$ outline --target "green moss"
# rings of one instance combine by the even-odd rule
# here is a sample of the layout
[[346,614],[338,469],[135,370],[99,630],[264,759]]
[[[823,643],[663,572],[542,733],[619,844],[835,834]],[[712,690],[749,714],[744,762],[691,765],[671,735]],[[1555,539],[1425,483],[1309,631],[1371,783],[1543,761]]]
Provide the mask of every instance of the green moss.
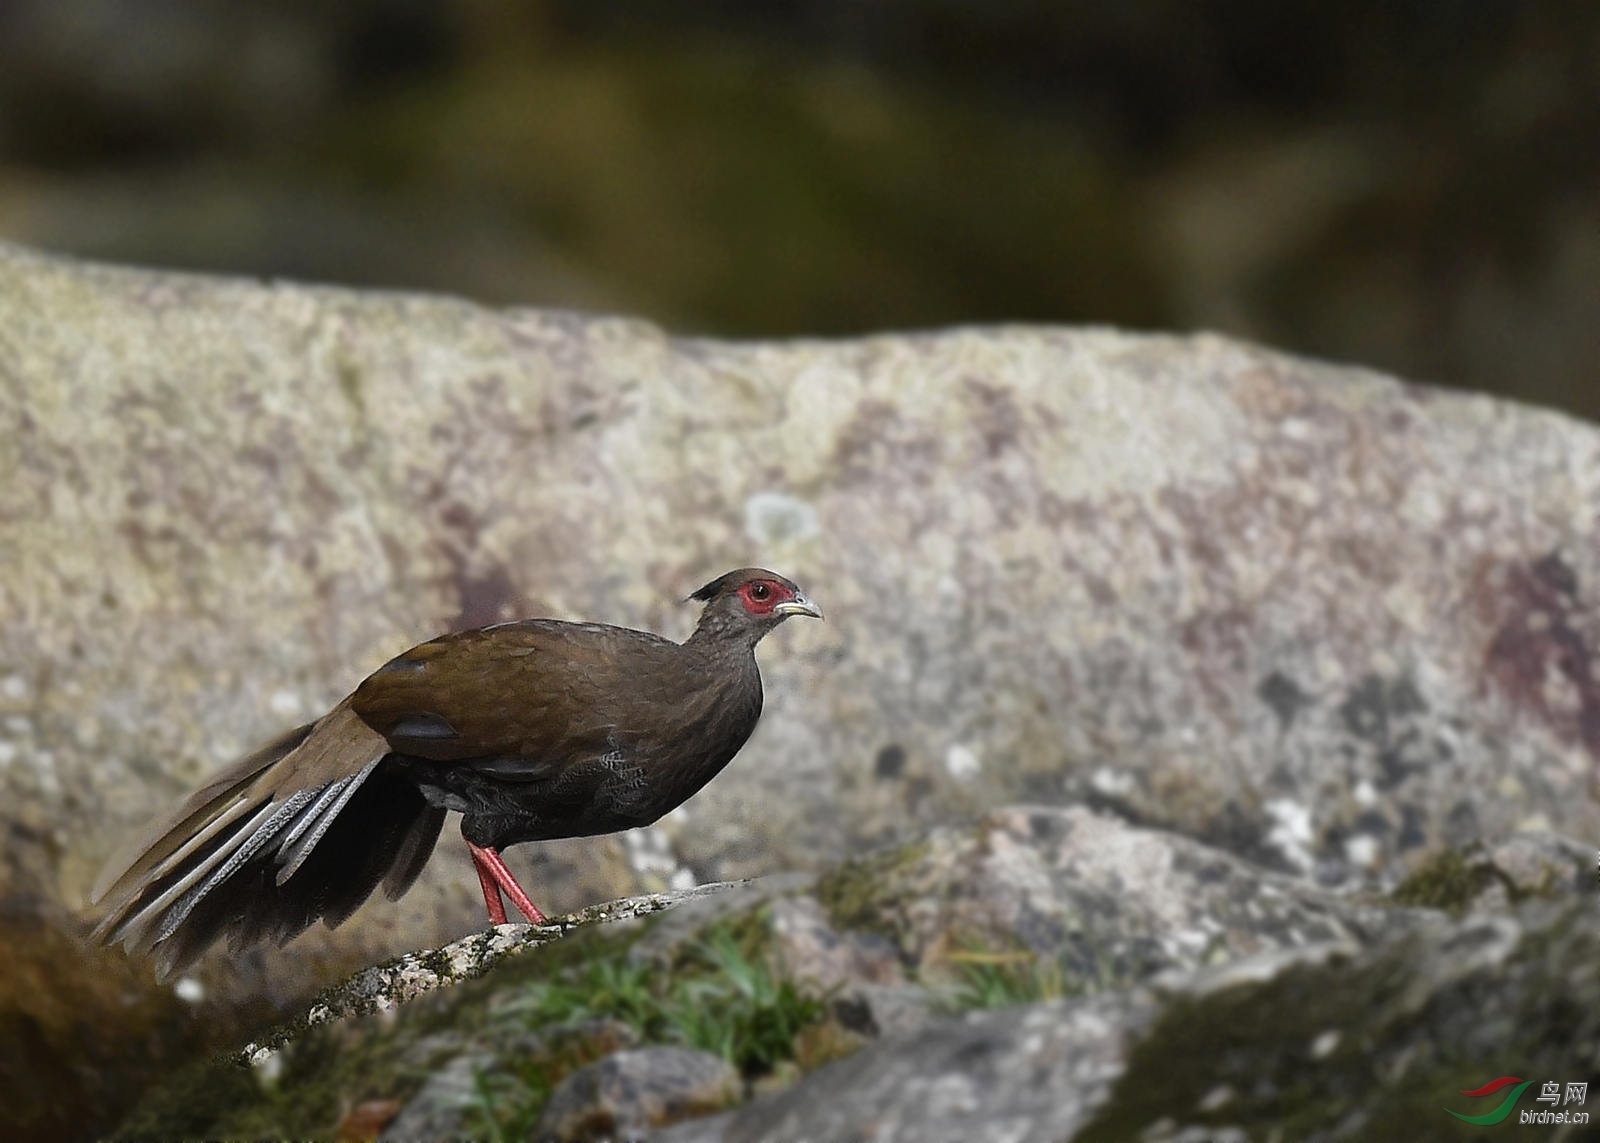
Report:
[[420,954],[417,959],[418,963],[442,982],[453,982],[456,978],[456,974],[450,954],[441,949],[432,949]]
[[364,419],[367,411],[363,387],[363,380],[360,365],[355,357],[349,353],[341,346],[341,350],[335,356],[334,363],[338,384],[341,392],[359,418]]
[[884,905],[904,894],[904,889],[896,884],[897,876],[925,859],[930,851],[927,842],[917,842],[846,861],[820,879],[815,888],[815,894],[836,930],[879,933],[895,940],[899,934],[889,909]]
[[[1134,1047],[1109,1099],[1074,1139],[1097,1143],[1139,1138],[1162,1119],[1194,1133],[1232,1127],[1251,1139],[1359,1139],[1376,1143],[1441,1143],[1469,1138],[1444,1108],[1483,1112],[1459,1092],[1513,1069],[1522,1076],[1565,1076],[1600,1033],[1593,965],[1600,952],[1600,936],[1585,901],[1563,911],[1522,912],[1516,944],[1505,947],[1506,929],[1479,924],[1432,928],[1373,952],[1305,961],[1272,977],[1164,1000],[1160,1014]],[[1490,963],[1476,958],[1487,946],[1500,950]]]
[[1390,901],[1396,905],[1441,909],[1459,915],[1497,879],[1502,880],[1514,900],[1518,894],[1516,888],[1487,859],[1471,857],[1459,850],[1445,850],[1435,855],[1404,880],[1390,895]]
[[[1355,981],[1342,988],[1315,968],[1294,970],[1267,984],[1195,999],[1173,999],[1155,1027],[1131,1054],[1126,1072],[1081,1138],[1098,1142],[1134,1138],[1162,1119],[1186,1126],[1274,1128],[1286,1139],[1309,1138],[1337,1123],[1362,1088],[1377,1081],[1346,1036],[1322,1062],[1308,1059],[1305,1051],[1322,1029],[1347,1027],[1353,1014],[1375,1003],[1371,982]],[[1214,1092],[1238,1093],[1223,1102]],[[1250,1115],[1239,1105],[1250,1097]]]

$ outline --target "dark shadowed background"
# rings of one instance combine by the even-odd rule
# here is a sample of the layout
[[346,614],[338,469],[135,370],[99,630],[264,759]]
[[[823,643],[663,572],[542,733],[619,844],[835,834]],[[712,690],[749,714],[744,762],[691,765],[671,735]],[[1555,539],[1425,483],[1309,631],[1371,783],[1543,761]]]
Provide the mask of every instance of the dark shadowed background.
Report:
[[1600,416],[1600,7],[1488,0],[1231,1],[791,0],[785,4],[371,0],[338,5],[235,0],[10,0],[0,6],[0,236],[46,248],[155,265],[463,293],[485,301],[629,311],[681,330],[752,338],[1003,320],[1219,329],[1288,348]]

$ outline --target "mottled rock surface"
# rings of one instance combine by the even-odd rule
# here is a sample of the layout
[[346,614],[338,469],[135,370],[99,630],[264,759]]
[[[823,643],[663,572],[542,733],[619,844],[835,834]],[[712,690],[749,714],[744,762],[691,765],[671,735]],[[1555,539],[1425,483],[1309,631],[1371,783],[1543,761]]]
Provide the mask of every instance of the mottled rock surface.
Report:
[[1109,1098],[1130,1047],[1151,1019],[1156,1007],[1149,996],[1111,995],[1070,1004],[1058,1002],[971,1015],[925,1027],[909,1038],[888,1040],[812,1075],[795,1088],[714,1123],[688,1124],[650,1137],[660,1143],[770,1143],[792,1140],[918,1141],[922,1143],[970,1143],[977,1140],[1027,1143],[1071,1140]]
[[[802,1140],[849,1139],[872,1143],[955,1143],[975,1139],[1028,1143],[1108,1143],[1136,1139],[1165,1143],[1255,1139],[1449,1141],[1463,1138],[1461,1124],[1447,1109],[1474,1116],[1493,1111],[1498,1099],[1473,1101],[1460,1095],[1514,1066],[1520,1077],[1594,1084],[1600,1076],[1600,920],[1587,902],[1563,908],[1540,904],[1511,916],[1479,915],[1454,924],[1441,919],[1367,951],[1338,943],[1264,954],[1222,967],[1166,976],[1127,993],[977,1014],[877,1044],[808,1077],[790,1091],[714,1121],[684,1125],[651,1137],[658,1143],[794,1143]],[[1530,1093],[1521,1107],[1540,1110]]]
[[[1005,807],[986,816],[976,828],[936,830],[925,840],[848,864],[819,878],[815,894],[837,928],[887,935],[899,957],[926,981],[948,976],[977,951],[991,954],[1009,949],[1046,960],[1061,969],[1063,986],[1075,991],[1098,991],[1129,984],[1163,970],[1201,966],[1264,951],[1331,941],[1362,941],[1410,922],[1407,912],[1335,896],[1305,879],[1265,871],[1222,851],[1170,832],[1137,828],[1083,807]],[[858,979],[893,984],[893,977],[858,970]],[[810,969],[821,980],[839,976]]]
[[[494,954],[472,959],[472,979],[438,971],[424,991],[406,971],[372,971],[325,995],[311,1013],[252,1053],[249,1072],[226,1060],[181,1074],[148,1094],[120,1137],[322,1137],[349,1107],[398,1109],[385,1137],[647,1138],[683,1143],[783,1140],[1455,1139],[1443,1105],[1478,1114],[1457,1096],[1515,1065],[1575,1083],[1600,1070],[1600,919],[1570,881],[1459,898],[1460,874],[1490,859],[1465,854],[1432,882],[1452,911],[1348,896],[1262,869],[1184,837],[1140,828],[1080,808],[1007,807],[967,830],[938,829],[924,841],[811,877],[778,877],[616,904],[552,932],[508,925]],[[442,966],[467,956],[465,944],[408,960]]]
[[[830,342],[728,344],[672,338],[642,323],[549,312],[488,310],[459,301],[113,269],[0,248],[0,801],[10,842],[0,857],[0,913],[36,925],[80,908],[96,867],[121,840],[215,766],[333,702],[394,652],[437,631],[527,614],[594,618],[683,635],[694,619],[681,596],[725,567],[757,561],[791,572],[825,605],[830,623],[784,632],[763,648],[768,713],[745,754],[701,796],[650,831],[515,852],[550,911],[698,881],[808,868],[1007,802],[1094,802],[1329,886],[1391,888],[1434,849],[1526,833],[1600,834],[1597,805],[1600,433],[1558,415],[1430,390],[1209,337],[1143,337],[1102,330],[1001,328]],[[401,904],[370,907],[339,933],[312,932],[291,948],[211,957],[186,986],[211,1029],[230,1025],[211,1004],[248,997],[288,1006],[355,967],[461,936],[478,925],[476,889],[459,842],[448,836],[424,881]]]
[[503,924],[439,948],[400,956],[386,963],[362,971],[336,988],[325,991],[300,1019],[274,1029],[270,1034],[247,1044],[239,1053],[241,1063],[260,1064],[291,1037],[324,1022],[346,1016],[386,1011],[437,989],[479,976],[499,961],[557,939],[568,932],[588,924],[632,920],[737,888],[728,883],[714,883],[667,895],[655,894],[597,905],[543,925]]

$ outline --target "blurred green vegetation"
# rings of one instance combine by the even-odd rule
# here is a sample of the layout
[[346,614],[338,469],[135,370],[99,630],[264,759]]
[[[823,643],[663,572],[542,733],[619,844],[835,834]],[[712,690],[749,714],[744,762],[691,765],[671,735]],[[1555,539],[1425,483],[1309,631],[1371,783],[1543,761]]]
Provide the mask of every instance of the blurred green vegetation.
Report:
[[497,1019],[520,1021],[532,1034],[567,1029],[567,1038],[556,1037],[554,1049],[523,1054],[503,1068],[477,1073],[474,1134],[497,1139],[528,1139],[557,1084],[573,1071],[606,1053],[592,1048],[593,1039],[570,1035],[587,1022],[611,1020],[630,1026],[644,1043],[675,1044],[722,1056],[750,1080],[769,1074],[779,1065],[795,1059],[800,1035],[825,1017],[825,1005],[815,991],[773,973],[765,953],[765,926],[745,926],[741,932],[726,925],[715,926],[679,956],[670,970],[657,963],[631,960],[622,955],[587,961],[544,979],[534,980],[497,1012]]
[[[1065,308],[1088,312],[1101,305],[1118,321],[1151,322],[1159,315],[1159,283],[1142,258],[1117,249],[1116,238],[1138,222],[1090,150],[1035,123],[985,115],[933,93],[896,91],[850,65],[791,68],[708,42],[670,49],[634,47],[585,49],[541,60],[512,55],[440,84],[367,106],[301,157],[375,195],[387,187],[419,189],[442,204],[474,197],[482,186],[496,187],[496,206],[515,217],[537,219],[545,241],[580,254],[587,271],[622,292],[621,304],[682,328],[781,335],[987,319],[1045,319]],[[1102,267],[1092,281],[1061,272],[1075,264]]]

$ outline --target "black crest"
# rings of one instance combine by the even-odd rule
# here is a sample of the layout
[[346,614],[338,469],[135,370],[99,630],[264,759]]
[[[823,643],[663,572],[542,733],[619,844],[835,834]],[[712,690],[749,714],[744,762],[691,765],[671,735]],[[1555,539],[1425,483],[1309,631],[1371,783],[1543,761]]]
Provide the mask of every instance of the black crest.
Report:
[[742,570],[725,574],[709,582],[691,594],[687,599],[701,601],[708,601],[720,594],[723,590],[734,582],[742,579],[744,575]]

